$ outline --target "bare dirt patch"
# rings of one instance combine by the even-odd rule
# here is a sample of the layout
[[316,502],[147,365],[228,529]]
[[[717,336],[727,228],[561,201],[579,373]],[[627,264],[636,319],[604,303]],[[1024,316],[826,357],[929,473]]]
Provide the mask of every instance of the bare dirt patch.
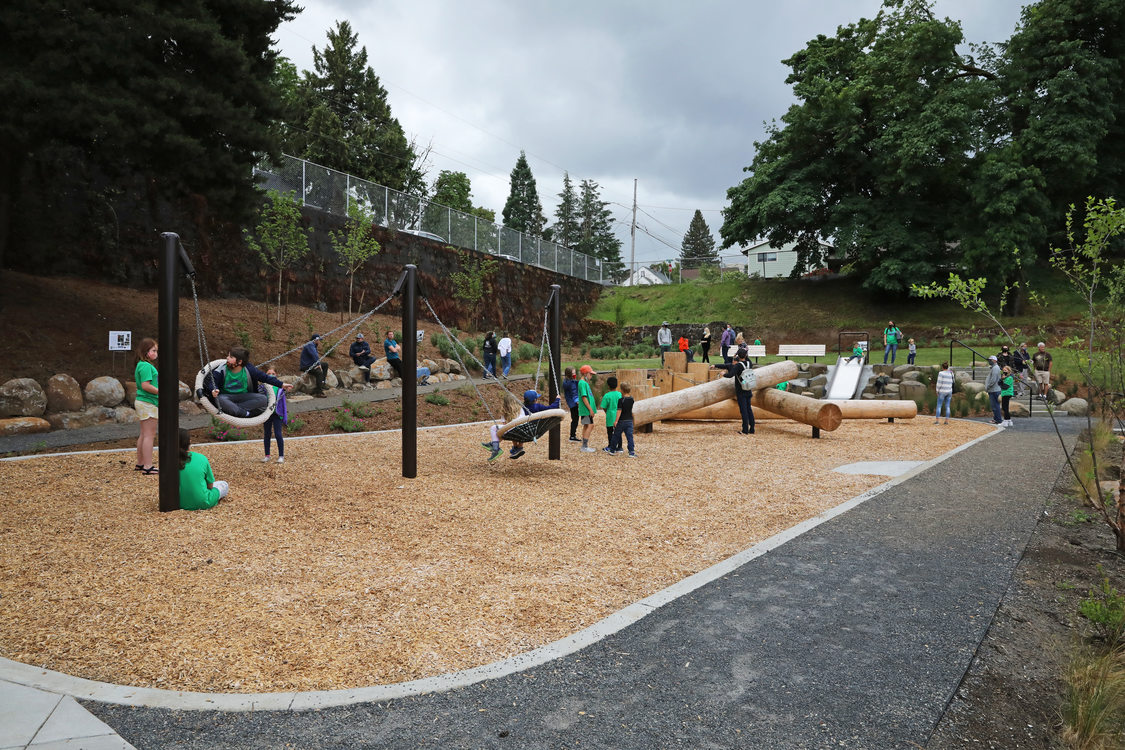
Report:
[[[131,471],[132,455],[112,452],[0,463],[0,479],[7,491],[0,501],[0,652],[6,657],[80,676],[132,685],[194,690],[247,692],[341,688],[414,679],[502,659],[578,631],[617,609],[885,481],[885,477],[832,474],[833,467],[859,460],[930,459],[989,430],[969,421],[941,427],[916,419],[894,423],[851,422],[813,442],[805,426],[767,422],[748,440],[725,424],[666,424],[639,438],[639,459],[582,453],[565,443],[563,461],[546,461],[546,445],[536,446],[521,460],[486,463],[481,426],[420,431],[418,479],[402,480],[396,432],[289,441],[286,465],[261,464],[259,444],[202,445],[218,476],[232,483],[232,497],[208,512],[157,513],[157,480]],[[684,488],[675,467],[708,465],[724,455],[723,481]]]

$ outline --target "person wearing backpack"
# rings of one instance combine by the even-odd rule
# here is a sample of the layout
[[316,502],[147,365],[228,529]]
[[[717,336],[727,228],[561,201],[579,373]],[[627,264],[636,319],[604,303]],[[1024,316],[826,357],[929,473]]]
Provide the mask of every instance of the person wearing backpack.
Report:
[[735,361],[724,377],[734,377],[736,397],[742,421],[741,434],[755,434],[755,421],[751,401],[753,393],[752,387],[754,374],[748,360],[746,349],[739,349],[735,356]]

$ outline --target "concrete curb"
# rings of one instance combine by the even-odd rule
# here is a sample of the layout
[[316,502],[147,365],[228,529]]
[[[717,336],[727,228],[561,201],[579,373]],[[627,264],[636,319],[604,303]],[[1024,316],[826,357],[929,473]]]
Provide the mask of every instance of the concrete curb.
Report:
[[501,677],[539,666],[582,649],[632,625],[660,607],[682,597],[850,510],[959,453],[1003,431],[998,429],[921,464],[890,480],[645,598],[625,607],[583,630],[531,651],[485,665],[429,678],[394,684],[325,691],[243,694],[216,694],[123,686],[80,678],[0,658],[0,680],[72,696],[78,699],[131,706],[201,711],[205,710],[246,711],[308,710],[387,700],[446,691]]

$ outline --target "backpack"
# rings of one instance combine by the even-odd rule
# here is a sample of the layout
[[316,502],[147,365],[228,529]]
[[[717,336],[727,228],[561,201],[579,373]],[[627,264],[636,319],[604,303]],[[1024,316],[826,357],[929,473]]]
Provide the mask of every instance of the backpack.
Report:
[[739,379],[740,390],[747,391],[753,390],[756,386],[756,373],[753,371],[748,363],[743,363],[744,368],[740,374]]

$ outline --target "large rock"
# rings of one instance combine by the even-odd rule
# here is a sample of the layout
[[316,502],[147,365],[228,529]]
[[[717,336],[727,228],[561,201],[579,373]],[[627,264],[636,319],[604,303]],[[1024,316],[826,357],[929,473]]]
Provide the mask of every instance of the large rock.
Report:
[[82,389],[76,380],[67,374],[56,374],[47,381],[46,393],[47,403],[47,412],[53,412],[77,411],[82,409],[84,405]]
[[1048,389],[1048,400],[1052,403],[1057,405],[1061,404],[1067,400],[1065,393],[1056,389]]
[[1087,416],[1090,410],[1088,402],[1084,399],[1074,397],[1063,402],[1059,408],[1071,416]]
[[51,425],[49,421],[39,417],[25,416],[0,419],[0,436],[8,436],[26,434],[32,434],[46,432],[51,429]]
[[139,421],[136,411],[131,407],[122,405],[114,408],[114,422],[121,424],[133,424]]
[[903,379],[907,373],[914,372],[918,369],[912,365],[900,365],[893,368],[893,377]]
[[873,371],[876,376],[881,375],[893,376],[895,367],[894,365],[886,364],[872,364]]
[[92,406],[82,411],[57,413],[48,415],[47,420],[51,425],[53,429],[63,429],[67,430],[80,429],[115,422],[116,410],[108,407]]
[[788,390],[795,392],[799,392],[808,388],[810,384],[808,379],[800,378],[789,380]]
[[125,390],[120,381],[110,376],[102,376],[89,381],[85,388],[85,399],[87,404],[92,406],[115,407],[123,402],[125,398]]
[[186,416],[193,416],[205,413],[202,407],[193,401],[180,401],[178,407],[179,414]]
[[817,362],[817,363],[808,363],[808,372],[811,378],[814,379],[818,376],[826,375],[828,368],[828,364]]
[[962,383],[962,391],[971,397],[975,397],[975,396],[985,392],[985,387],[983,383],[969,380]]
[[899,393],[900,399],[906,399],[919,401],[925,398],[927,387],[922,383],[909,380],[905,380],[899,384]]
[[902,379],[908,381],[920,382],[924,374],[920,371],[916,370],[912,370],[903,374]]
[[900,387],[900,383],[888,383],[885,388],[885,393],[890,394],[900,394],[901,390]]
[[431,373],[435,373],[440,372],[440,368],[439,364],[435,361],[424,357],[421,361],[421,366],[425,367],[429,369]]
[[395,375],[393,370],[384,360],[380,363],[374,363],[371,367],[370,376],[372,381],[388,381]]
[[[350,389],[351,385],[355,382],[348,372],[342,370],[336,373],[339,385],[338,387],[346,389]],[[362,375],[360,381],[362,384]]]
[[1011,400],[1009,406],[1009,412],[1012,417],[1030,417],[1031,415],[1028,406],[1025,402],[1021,401]]
[[178,391],[179,401],[183,401],[191,399],[193,394],[192,386],[190,386],[182,381],[178,381]]
[[346,374],[350,381],[353,385],[357,383],[362,384],[366,382],[369,371],[356,366],[349,369]]
[[815,376],[808,379],[808,385],[810,388],[814,388],[818,386],[827,386],[827,376],[824,374],[819,374]]
[[810,387],[808,392],[810,393],[812,398],[818,398],[816,399],[824,398],[826,391],[826,385],[815,385]]
[[961,383],[968,382],[973,380],[972,376],[969,372],[965,371],[956,371],[954,374],[955,381]]
[[18,378],[7,381],[0,388],[0,418],[12,416],[40,416],[47,412],[47,395],[35,380],[28,378]]
[[444,360],[448,373],[460,375],[463,374],[461,364],[454,359],[448,359]]
[[125,403],[132,404],[137,400],[138,387],[134,381],[125,381],[123,385],[125,389]]

